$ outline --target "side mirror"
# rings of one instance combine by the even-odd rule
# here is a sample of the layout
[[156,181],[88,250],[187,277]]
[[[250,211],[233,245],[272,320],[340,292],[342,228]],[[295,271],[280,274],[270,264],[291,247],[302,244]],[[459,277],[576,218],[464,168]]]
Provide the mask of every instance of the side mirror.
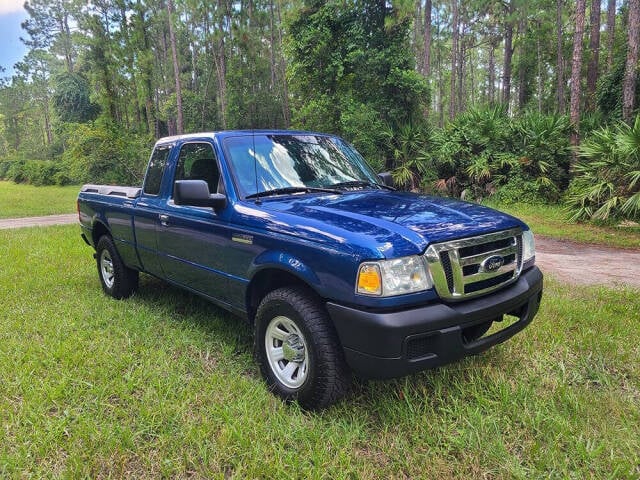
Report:
[[174,201],[176,205],[185,205],[205,207],[210,207],[216,209],[223,208],[226,204],[226,196],[218,193],[210,194],[207,182],[203,180],[177,180],[174,184]]
[[383,172],[378,174],[378,176],[384,185],[394,188],[395,187],[392,175],[390,172]]

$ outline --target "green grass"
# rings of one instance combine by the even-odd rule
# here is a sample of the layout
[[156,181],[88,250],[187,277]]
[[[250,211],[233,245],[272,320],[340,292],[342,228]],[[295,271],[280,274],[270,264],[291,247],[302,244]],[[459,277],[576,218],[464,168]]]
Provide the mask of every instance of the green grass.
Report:
[[198,298],[144,276],[139,293],[129,300],[116,301],[102,295],[90,249],[79,240],[77,226],[0,231],[0,477],[51,477],[334,478],[636,478],[640,477],[640,355],[637,339],[640,298],[638,291],[571,287],[548,280],[540,314],[529,328],[508,342],[481,355],[444,368],[393,381],[358,383],[346,401],[320,414],[303,413],[296,405],[285,405],[268,393],[251,358],[251,330],[240,321]]
[[63,187],[53,186],[36,187],[31,185],[19,184],[0,180],[0,218],[14,218],[32,216],[41,216],[54,214],[73,213],[76,209],[76,200],[80,186],[67,186]]
[[586,223],[578,223],[567,220],[567,215],[561,206],[518,204],[511,205],[493,204],[489,202],[489,206],[513,215],[523,220],[531,227],[535,234],[583,243],[598,244],[624,248],[640,248],[640,227],[599,226]]

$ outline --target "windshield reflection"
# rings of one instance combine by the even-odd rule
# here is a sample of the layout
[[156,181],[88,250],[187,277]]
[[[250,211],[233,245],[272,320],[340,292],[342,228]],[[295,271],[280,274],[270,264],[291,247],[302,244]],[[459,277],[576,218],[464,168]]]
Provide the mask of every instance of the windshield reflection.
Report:
[[339,138],[320,135],[258,134],[229,137],[224,140],[223,146],[242,197],[290,187],[329,188],[337,184],[352,182],[377,185],[378,178],[369,168],[364,160],[355,149]]

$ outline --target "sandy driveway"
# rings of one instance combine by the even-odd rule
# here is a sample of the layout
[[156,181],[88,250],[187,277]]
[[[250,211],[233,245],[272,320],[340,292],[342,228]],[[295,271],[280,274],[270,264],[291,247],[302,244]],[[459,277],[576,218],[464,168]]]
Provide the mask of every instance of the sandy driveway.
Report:
[[10,219],[0,219],[0,229],[7,229],[27,227],[69,224],[78,222],[78,215],[74,213],[75,214],[66,214],[37,217],[18,218]]
[[640,249],[630,250],[582,244],[566,241],[536,236],[536,262],[544,273],[549,273],[561,280],[577,284],[599,284],[612,285],[617,283],[640,287]]
[[[640,248],[635,250],[628,250],[582,244],[566,241],[536,236],[536,262],[544,273],[550,274],[563,281],[578,284],[625,284],[640,288]],[[35,217],[16,219],[0,219],[0,229],[55,225],[77,223],[78,219],[77,213],[42,217]]]

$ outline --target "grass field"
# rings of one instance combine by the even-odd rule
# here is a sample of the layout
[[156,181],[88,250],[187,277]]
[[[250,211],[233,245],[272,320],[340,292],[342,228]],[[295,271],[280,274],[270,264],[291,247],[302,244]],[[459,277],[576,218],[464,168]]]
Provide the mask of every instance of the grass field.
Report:
[[624,248],[640,248],[640,227],[613,227],[601,226],[584,223],[577,223],[568,221],[566,211],[560,206],[549,206],[521,204],[510,205],[488,204],[493,207],[520,218],[529,224],[535,234],[584,243],[600,244]]
[[0,218],[13,218],[31,216],[41,216],[54,214],[73,213],[76,209],[76,198],[81,186],[67,186],[63,187],[53,186],[38,187],[5,181],[0,181]]
[[640,350],[637,339],[640,298],[639,291],[573,287],[569,290],[548,279],[541,312],[532,325],[510,341],[483,354],[451,366],[393,381],[358,383],[346,401],[320,414],[303,413],[294,405],[285,405],[267,392],[251,357],[251,333],[247,326],[210,304],[144,276],[139,294],[126,301],[114,301],[101,293],[90,249],[80,241],[77,226],[0,231],[0,477],[258,478],[640,478]]

